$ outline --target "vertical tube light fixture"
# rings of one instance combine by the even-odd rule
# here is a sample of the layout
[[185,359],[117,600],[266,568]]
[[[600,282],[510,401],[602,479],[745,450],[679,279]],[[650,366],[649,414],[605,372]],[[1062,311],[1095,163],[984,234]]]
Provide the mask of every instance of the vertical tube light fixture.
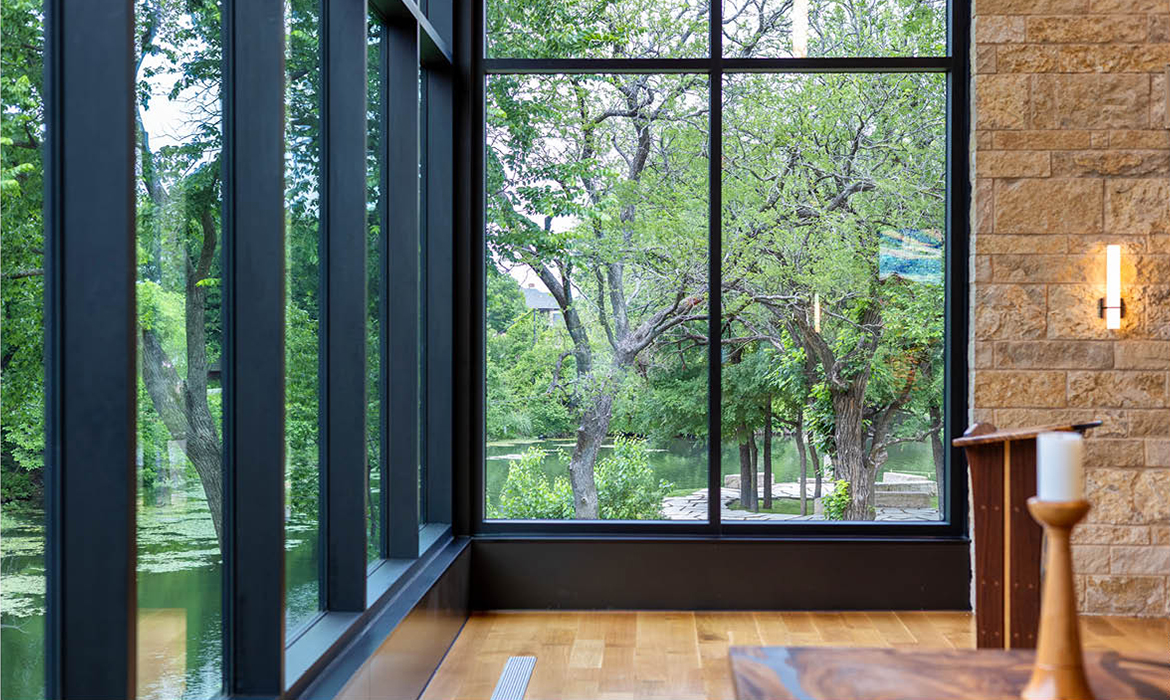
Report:
[[1121,297],[1120,267],[1121,254],[1120,245],[1107,245],[1106,250],[1106,295],[1098,302],[1099,316],[1105,319],[1107,329],[1119,329],[1121,324],[1120,320],[1125,314],[1125,307]]
[[821,307],[819,293],[814,293],[813,315],[814,331],[819,334],[821,331]]

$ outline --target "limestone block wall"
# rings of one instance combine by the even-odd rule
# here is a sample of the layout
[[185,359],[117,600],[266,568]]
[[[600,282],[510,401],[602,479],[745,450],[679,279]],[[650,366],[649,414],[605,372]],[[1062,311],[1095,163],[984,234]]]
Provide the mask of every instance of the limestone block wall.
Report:
[[[1170,0],[973,0],[973,140],[971,418],[1003,428],[1101,418],[1106,422],[1086,442],[1086,490],[1095,507],[1077,533],[1075,548],[1080,609],[1084,612],[1160,616],[1170,614],[1170,130],[1167,121],[1166,73],[1170,58]],[[1104,294],[1105,244],[1123,245],[1123,296],[1128,309],[1119,331],[1106,330],[1095,303]]]

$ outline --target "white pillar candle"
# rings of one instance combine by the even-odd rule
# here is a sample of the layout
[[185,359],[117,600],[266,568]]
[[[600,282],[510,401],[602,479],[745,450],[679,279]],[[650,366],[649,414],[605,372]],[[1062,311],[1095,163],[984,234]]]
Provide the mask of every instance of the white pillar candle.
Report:
[[1043,501],[1057,501],[1062,502],[1082,500],[1084,495],[1083,444],[1082,436],[1076,432],[1047,432],[1037,436],[1037,470],[1038,498]]

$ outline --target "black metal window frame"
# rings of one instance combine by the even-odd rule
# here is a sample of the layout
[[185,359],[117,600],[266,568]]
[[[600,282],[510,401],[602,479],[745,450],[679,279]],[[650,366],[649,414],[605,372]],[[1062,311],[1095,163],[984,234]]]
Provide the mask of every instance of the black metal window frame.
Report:
[[[932,57],[723,58],[722,3],[711,2],[708,38],[710,55],[704,58],[604,59],[591,58],[539,59],[487,58],[486,51],[485,3],[498,0],[473,0],[465,47],[471,93],[465,118],[472,142],[468,147],[469,178],[463,181],[468,189],[467,240],[469,264],[464,269],[470,283],[467,313],[469,349],[459,360],[477,393],[470,396],[466,427],[474,442],[459,454],[471,467],[464,477],[470,491],[466,505],[471,511],[466,525],[473,534],[500,538],[538,536],[642,536],[830,538],[964,538],[967,534],[967,483],[963,456],[949,441],[961,433],[967,416],[968,256],[970,186],[969,179],[969,42],[970,0],[949,0],[947,10],[947,56]],[[485,284],[482,261],[487,258],[484,185],[486,137],[485,106],[486,79],[495,74],[700,74],[708,76],[710,149],[713,154],[722,151],[723,76],[741,73],[923,73],[944,73],[947,77],[945,316],[944,438],[946,442],[946,488],[938,495],[945,520],[934,522],[815,523],[721,521],[718,500],[709,499],[707,522],[538,520],[488,520],[485,516],[485,411],[486,385]],[[719,158],[711,157],[709,167],[709,245],[710,337],[718,337],[721,326],[721,247],[722,172]],[[721,364],[718,344],[708,345],[708,435],[721,435]],[[721,454],[719,440],[708,444],[708,488],[711,493],[720,490]]]
[[[320,564],[320,613],[288,639],[285,626],[285,383],[284,0],[222,0],[224,383],[223,697],[297,697],[349,643],[425,582],[437,579],[453,546],[452,527],[452,264],[456,73],[452,62],[455,0],[430,0],[426,13],[410,0],[320,0],[321,115]],[[46,201],[46,698],[135,697],[137,676],[136,363],[137,348],[134,1],[85,2],[45,0]],[[371,11],[385,23],[380,72],[410,74],[409,100],[383,91],[383,194],[404,192],[399,182],[419,183],[420,157],[428,164],[415,196],[382,197],[382,276],[413,300],[412,326],[387,327],[385,314],[396,313],[388,282],[381,286],[383,369],[378,399],[388,418],[381,433],[383,496],[378,560],[366,563],[366,185],[367,29]],[[416,87],[418,67],[426,69],[427,98],[421,118]],[[412,381],[391,384],[392,367],[408,369]],[[419,518],[419,473],[425,469],[425,513]],[[410,54],[387,61],[393,42]],[[420,391],[434,397],[420,415]],[[424,432],[429,449],[422,465],[419,448]],[[419,366],[420,347],[435,357]]]

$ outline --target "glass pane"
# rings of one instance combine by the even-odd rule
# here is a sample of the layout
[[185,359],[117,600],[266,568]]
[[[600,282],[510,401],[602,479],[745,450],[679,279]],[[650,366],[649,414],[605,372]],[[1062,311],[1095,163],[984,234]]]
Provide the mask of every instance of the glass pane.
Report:
[[286,263],[286,461],[286,633],[292,635],[319,611],[319,491],[320,475],[318,434],[320,281],[319,257],[320,79],[319,0],[290,0],[286,5],[286,114],[285,143]]
[[381,189],[382,138],[380,116],[382,84],[380,50],[382,31],[380,22],[371,15],[368,25],[367,94],[368,115],[366,172],[367,177],[368,264],[367,269],[367,381],[366,385],[367,411],[366,434],[367,438],[368,510],[367,552],[369,561],[380,557],[380,538],[382,427],[380,379],[380,280],[381,248],[379,242],[381,226],[378,208]]
[[708,3],[691,0],[618,0],[614,2],[577,2],[561,0],[487,0],[487,56],[492,58],[673,58],[705,56],[709,54],[708,30],[709,26]]
[[723,56],[738,58],[921,56],[946,56],[946,0],[723,0]]
[[737,75],[725,81],[723,215],[724,295],[723,438],[724,520],[939,520],[938,495],[944,472],[942,437],[943,400],[945,204],[945,76],[937,74],[873,75]]
[[138,440],[139,479],[138,526],[138,697],[161,700],[204,698],[218,694],[222,685],[222,564],[223,512],[221,354],[222,343],[221,232],[221,29],[219,4],[162,4],[137,12],[136,23],[142,52],[138,75],[139,150],[137,200],[139,341]]
[[487,218],[487,445],[485,509],[488,518],[519,519],[609,518],[631,520],[706,520],[708,180],[707,80],[705,76],[494,76],[488,81]]
[[45,137],[43,91],[43,19],[40,2],[5,2],[0,5],[0,156],[0,211],[4,212],[0,240],[0,303],[2,307],[0,352],[3,362],[0,396],[0,577],[0,696],[7,698],[40,698],[44,692],[44,630],[45,596],[43,487],[44,479],[44,279],[43,176],[42,145]]

